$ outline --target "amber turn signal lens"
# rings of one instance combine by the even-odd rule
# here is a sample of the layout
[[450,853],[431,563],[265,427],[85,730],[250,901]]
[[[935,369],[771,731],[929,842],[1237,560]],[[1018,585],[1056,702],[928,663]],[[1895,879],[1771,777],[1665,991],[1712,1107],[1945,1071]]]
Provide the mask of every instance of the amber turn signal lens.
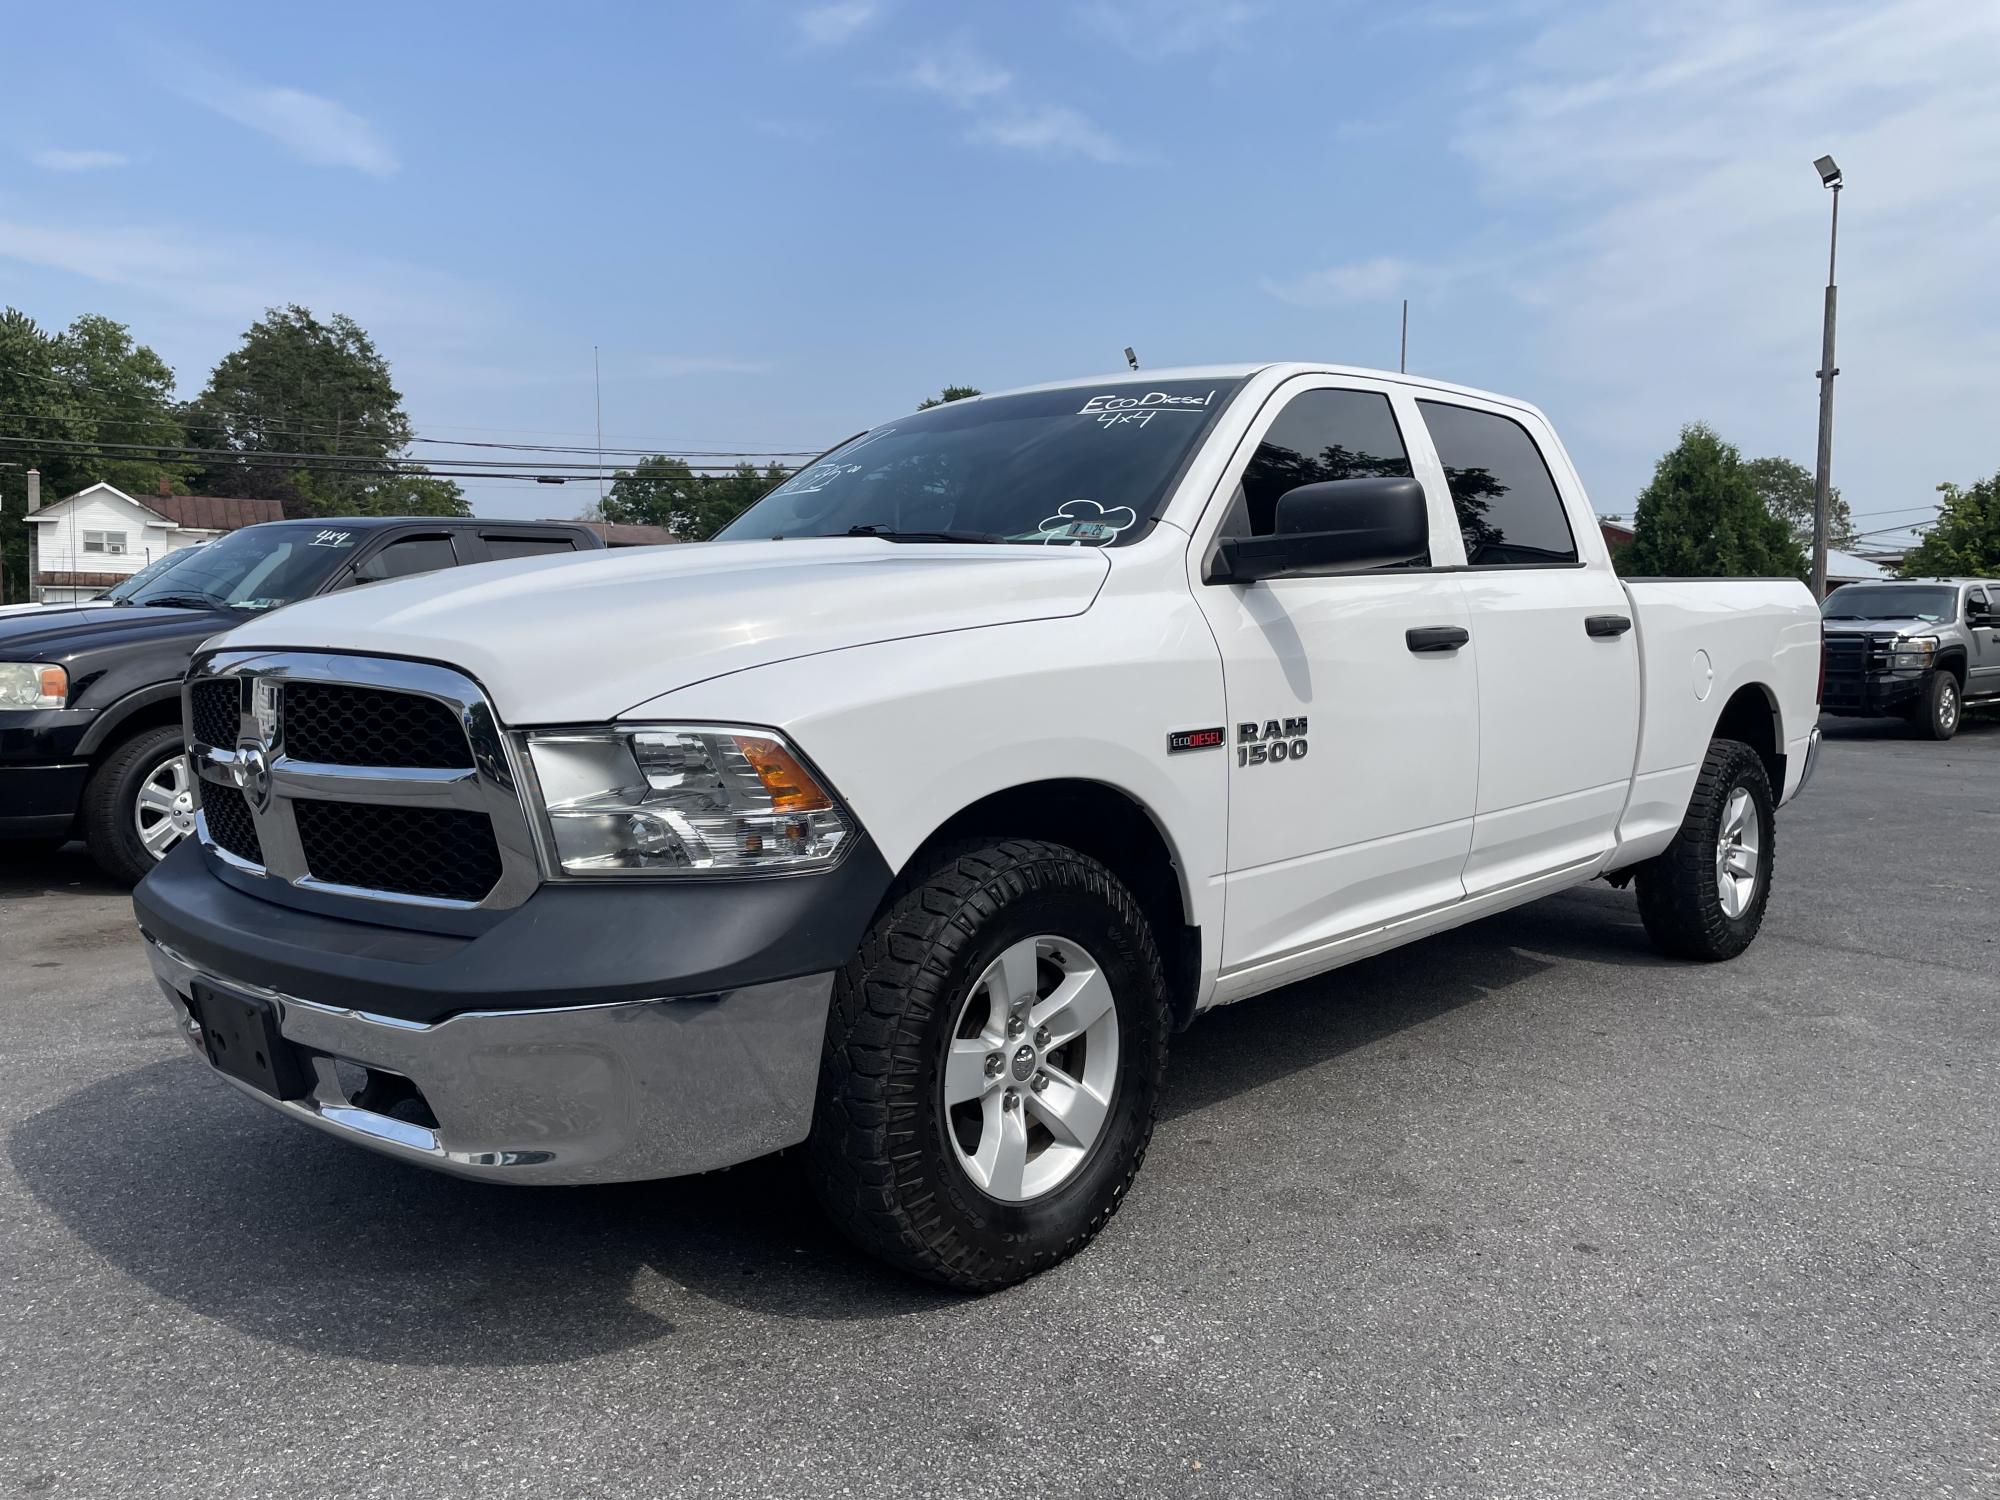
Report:
[[66,670],[59,666],[45,666],[40,669],[39,682],[39,693],[44,700],[52,700],[54,705],[59,706],[66,703],[68,686]]
[[771,796],[773,811],[806,812],[827,809],[833,805],[831,797],[812,777],[786,747],[770,739],[737,735],[736,744]]

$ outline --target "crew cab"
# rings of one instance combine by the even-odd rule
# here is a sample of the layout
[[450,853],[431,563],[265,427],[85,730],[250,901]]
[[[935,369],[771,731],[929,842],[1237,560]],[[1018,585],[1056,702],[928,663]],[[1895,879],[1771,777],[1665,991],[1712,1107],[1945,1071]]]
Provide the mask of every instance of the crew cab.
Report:
[[1937,578],[1847,585],[1828,595],[1822,607],[1827,640],[1823,712],[1846,717],[1902,716],[1917,737],[1945,741],[1957,732],[1966,705],[2000,702],[2000,579]]
[[1524,402],[1390,373],[1278,363],[1121,375],[964,400],[884,423],[822,456],[704,544],[580,563],[548,557],[493,567],[462,586],[415,579],[249,621],[197,657],[186,690],[201,831],[139,886],[134,905],[162,994],[196,1054],[246,1094],[296,1120],[404,1161],[507,1184],[604,1182],[698,1173],[798,1144],[826,1211],[862,1245],[916,1273],[968,1290],[1004,1286],[1077,1250],[1122,1202],[1150,1139],[1171,1035],[1204,1012],[1601,876],[1634,883],[1646,932],[1669,955],[1727,960],[1756,937],[1770,891],[1779,811],[1813,772],[1821,621],[1798,580],[1620,581],[1573,466],[1546,419]]
[[601,540],[583,525],[456,518],[360,517],[262,523],[154,562],[99,601],[39,608],[0,620],[0,839],[56,845],[81,836],[101,869],[117,880],[133,884],[194,828],[194,787],[182,753],[181,683],[195,650],[205,639],[300,599],[468,563],[602,548]]

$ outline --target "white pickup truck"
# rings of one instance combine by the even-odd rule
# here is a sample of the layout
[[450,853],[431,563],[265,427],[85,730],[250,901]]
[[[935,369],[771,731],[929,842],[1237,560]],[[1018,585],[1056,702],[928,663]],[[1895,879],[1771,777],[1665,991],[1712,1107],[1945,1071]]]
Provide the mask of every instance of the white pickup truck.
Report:
[[917,1273],[970,1290],[1006,1285],[1075,1252],[1105,1223],[1134,1179],[1154,1126],[1170,1035],[1203,1012],[1592,879],[1634,880],[1646,930],[1665,953],[1709,961],[1739,954],[1757,934],[1772,880],[1777,811],[1812,774],[1822,627],[1796,580],[1620,581],[1572,465],[1542,414],[1521,402],[1394,374],[1282,363],[1123,375],[965,400],[888,422],[828,452],[704,545],[512,562],[313,600],[234,629],[194,661],[185,693],[201,832],[149,875],[134,899],[158,981],[195,1051],[245,1092],[305,1123],[404,1160],[503,1183],[579,1183],[692,1174],[796,1145],[829,1213],[864,1246]]

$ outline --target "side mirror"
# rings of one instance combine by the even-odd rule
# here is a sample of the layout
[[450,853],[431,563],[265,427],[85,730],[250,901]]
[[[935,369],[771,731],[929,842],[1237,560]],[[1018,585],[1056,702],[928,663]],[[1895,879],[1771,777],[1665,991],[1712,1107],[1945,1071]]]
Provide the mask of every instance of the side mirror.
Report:
[[1203,578],[1206,583],[1246,584],[1270,578],[1359,572],[1405,563],[1425,552],[1428,545],[1428,513],[1421,483],[1417,479],[1372,477],[1320,482],[1286,491],[1277,502],[1273,535],[1223,538],[1218,544]]

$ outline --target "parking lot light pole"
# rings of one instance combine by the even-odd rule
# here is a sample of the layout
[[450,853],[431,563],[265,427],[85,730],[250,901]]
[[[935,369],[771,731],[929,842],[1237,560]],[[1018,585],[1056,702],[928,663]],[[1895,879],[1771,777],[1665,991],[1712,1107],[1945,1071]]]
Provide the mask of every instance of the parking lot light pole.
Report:
[[1823,184],[1832,194],[1832,216],[1829,247],[1829,269],[1824,301],[1822,359],[1817,373],[1820,384],[1819,421],[1815,485],[1813,547],[1811,585],[1815,597],[1823,601],[1826,595],[1827,535],[1830,500],[1830,470],[1832,437],[1833,381],[1838,372],[1835,363],[1835,335],[1837,288],[1835,282],[1839,194],[1843,185],[1841,172],[1831,155],[1816,159],[1814,164]]

